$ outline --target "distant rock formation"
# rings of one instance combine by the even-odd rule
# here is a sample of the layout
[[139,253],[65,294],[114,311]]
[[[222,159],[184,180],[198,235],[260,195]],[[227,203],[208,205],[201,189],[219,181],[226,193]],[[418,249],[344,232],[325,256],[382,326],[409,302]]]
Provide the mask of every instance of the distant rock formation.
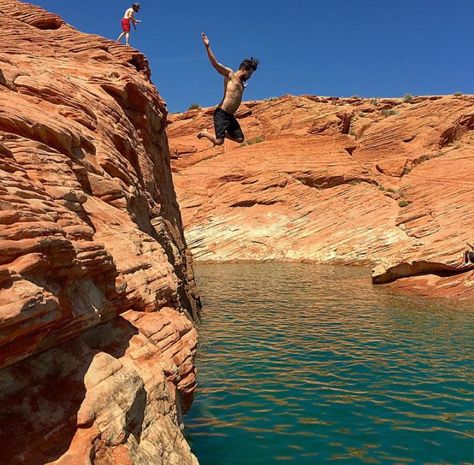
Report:
[[[453,265],[460,261],[467,242],[473,239],[474,209],[474,184],[470,175],[474,170],[474,95],[417,97],[401,99],[326,98],[308,95],[297,97],[289,96],[258,102],[245,102],[237,116],[247,136],[247,142],[242,145],[226,142],[225,147],[211,148],[209,141],[196,139],[196,133],[204,128],[212,129],[212,109],[196,110],[169,116],[169,134],[175,184],[184,220],[186,237],[196,260],[210,261],[259,260],[290,260],[337,264],[375,265],[386,261],[392,264],[424,260]],[[473,274],[465,273],[449,280],[457,279],[460,295],[474,295]]]
[[4,39],[0,59],[0,464],[35,465],[53,463],[63,465],[198,464],[180,430],[182,411],[189,408],[196,384],[194,363],[197,335],[193,323],[199,311],[190,253],[184,240],[181,217],[172,181],[166,127],[167,108],[151,82],[147,60],[139,52],[97,36],[79,33],[54,14],[15,0],[0,0],[0,27]]

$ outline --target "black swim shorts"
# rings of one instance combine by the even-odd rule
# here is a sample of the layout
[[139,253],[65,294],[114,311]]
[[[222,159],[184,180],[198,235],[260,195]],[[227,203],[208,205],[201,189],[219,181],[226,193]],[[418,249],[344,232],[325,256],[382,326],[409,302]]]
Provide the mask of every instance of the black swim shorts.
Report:
[[232,114],[228,113],[220,108],[217,108],[214,113],[214,123],[216,138],[219,139],[224,139],[227,132],[229,139],[245,139],[241,128],[235,117]]

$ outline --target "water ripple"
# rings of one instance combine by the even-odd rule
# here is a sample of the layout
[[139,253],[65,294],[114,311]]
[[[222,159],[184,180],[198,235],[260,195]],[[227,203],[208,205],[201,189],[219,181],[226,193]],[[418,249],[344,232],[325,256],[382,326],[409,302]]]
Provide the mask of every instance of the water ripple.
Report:
[[193,407],[186,420],[187,434],[202,465],[269,465],[281,463],[314,464],[474,464],[474,388],[474,311],[472,307],[396,295],[384,288],[374,288],[368,284],[367,270],[348,268],[290,264],[236,264],[232,265],[201,265],[197,267],[198,282],[205,306],[200,332],[201,340],[197,362],[200,386]]

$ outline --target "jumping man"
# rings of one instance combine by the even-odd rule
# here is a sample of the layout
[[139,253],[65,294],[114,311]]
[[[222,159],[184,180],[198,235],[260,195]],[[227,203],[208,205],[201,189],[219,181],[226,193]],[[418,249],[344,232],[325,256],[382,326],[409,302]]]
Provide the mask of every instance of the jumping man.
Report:
[[223,145],[225,137],[231,140],[240,143],[244,141],[244,136],[240,126],[234,115],[241,103],[244,90],[247,82],[258,67],[259,61],[252,57],[243,61],[238,70],[234,72],[233,70],[218,63],[210,47],[210,42],[205,33],[202,33],[202,39],[207,52],[208,57],[212,66],[224,77],[224,95],[214,113],[214,117],[215,137],[204,130],[197,135],[198,138],[206,138],[215,145]]
[[138,23],[140,23],[140,20],[135,19],[134,14],[140,10],[140,3],[133,3],[131,7],[127,9],[121,22],[122,30],[123,31],[119,36],[116,42],[120,42],[124,35],[127,47],[129,43],[130,30],[131,22],[134,26]]

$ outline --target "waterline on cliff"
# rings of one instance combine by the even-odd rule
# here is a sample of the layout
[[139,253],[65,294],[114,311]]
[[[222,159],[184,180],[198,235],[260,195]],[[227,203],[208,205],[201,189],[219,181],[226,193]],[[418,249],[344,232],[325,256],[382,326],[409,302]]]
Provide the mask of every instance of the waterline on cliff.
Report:
[[415,298],[393,294],[388,289],[370,287],[367,269],[317,266],[304,264],[269,264],[198,265],[196,272],[204,304],[203,321],[200,328],[201,342],[197,363],[200,371],[200,387],[193,407],[186,420],[188,437],[202,465],[222,465],[292,463],[304,464],[325,463],[468,463],[474,461],[474,453],[469,445],[474,435],[474,422],[472,414],[474,357],[474,309],[460,304]]

